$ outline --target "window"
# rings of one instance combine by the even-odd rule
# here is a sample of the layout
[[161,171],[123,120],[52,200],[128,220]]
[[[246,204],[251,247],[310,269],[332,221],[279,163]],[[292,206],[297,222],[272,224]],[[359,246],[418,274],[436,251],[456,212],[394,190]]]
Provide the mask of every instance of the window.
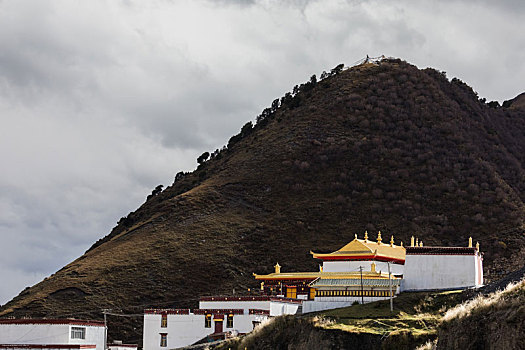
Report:
[[72,327],[71,330],[71,339],[85,339],[85,332],[87,330],[83,327]]
[[205,328],[211,328],[211,315],[209,314],[205,316]]
[[226,329],[227,328],[233,328],[234,321],[233,323],[234,315],[232,314],[231,314],[227,315]]
[[167,333],[160,333],[160,347],[167,347]]
[[167,326],[167,314],[162,314],[161,322],[161,326],[162,328],[166,328]]

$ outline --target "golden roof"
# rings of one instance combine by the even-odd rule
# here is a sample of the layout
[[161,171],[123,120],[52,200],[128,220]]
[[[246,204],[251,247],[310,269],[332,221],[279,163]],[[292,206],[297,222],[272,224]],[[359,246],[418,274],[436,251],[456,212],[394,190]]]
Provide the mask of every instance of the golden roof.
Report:
[[[253,274],[256,280],[289,280],[326,278],[335,279],[360,279],[362,274],[358,271],[348,272],[296,272],[272,273],[264,275]],[[380,271],[362,271],[363,279],[388,279],[388,273]]]
[[313,256],[315,258],[323,260],[351,260],[372,259],[376,260],[400,262],[403,263],[405,259],[405,247],[393,244],[393,237],[389,244],[382,243],[381,234],[379,231],[377,241],[368,240],[368,234],[365,232],[365,240],[358,239],[356,234],[356,238],[340,249],[334,252],[325,254],[310,252]]

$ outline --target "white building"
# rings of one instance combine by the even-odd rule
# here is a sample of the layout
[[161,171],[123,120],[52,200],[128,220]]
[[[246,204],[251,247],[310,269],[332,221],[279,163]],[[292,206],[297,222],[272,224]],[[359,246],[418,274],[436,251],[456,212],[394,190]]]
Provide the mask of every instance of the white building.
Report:
[[370,240],[366,232],[363,240],[356,237],[339,250],[329,253],[311,253],[313,257],[322,261],[319,271],[311,272],[281,272],[281,267],[277,262],[274,272],[264,275],[254,274],[255,279],[261,282],[261,296],[237,297],[206,297],[200,299],[199,308],[194,310],[156,309],[144,310],[144,350],[157,350],[186,346],[201,342],[223,339],[231,335],[248,333],[258,324],[270,317],[288,314],[300,314],[349,306],[355,303],[365,303],[392,298],[403,290],[431,290],[479,287],[483,282],[482,256],[477,245],[474,249],[470,238],[469,247],[423,247],[423,243],[412,238],[410,247],[395,244],[393,235],[388,243],[383,243],[380,231],[375,240]]
[[87,321],[68,319],[0,319],[0,350],[9,349],[85,349],[104,350],[105,332],[104,322],[94,321]]
[[281,304],[286,304],[286,312],[295,313],[300,306],[300,302],[292,301],[286,303],[285,298],[272,298],[268,296],[255,296],[233,297],[204,297],[200,299],[199,309],[148,309],[144,311],[144,321],[143,346],[144,350],[157,350],[187,346],[200,341],[208,341],[224,339],[230,336],[247,333],[270,316],[272,299]]
[[108,349],[111,350],[136,350],[138,349],[138,345],[136,344],[123,344],[122,341],[115,341],[112,343],[107,345]]
[[402,285],[402,291],[431,290],[447,290],[479,287],[483,285],[483,259],[477,243],[476,248],[472,247],[472,243],[470,240],[469,247],[431,247],[415,246],[406,248],[406,255],[405,270]]

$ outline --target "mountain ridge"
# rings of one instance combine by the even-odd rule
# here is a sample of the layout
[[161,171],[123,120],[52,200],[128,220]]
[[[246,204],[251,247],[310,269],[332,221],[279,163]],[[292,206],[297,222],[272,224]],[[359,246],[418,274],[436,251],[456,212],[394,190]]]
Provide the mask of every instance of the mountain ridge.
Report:
[[[110,234],[91,247],[85,254],[0,308],[0,316],[69,316],[101,318],[101,308],[113,308],[134,314],[149,306],[193,306],[198,296],[257,288],[250,273],[266,273],[278,260],[285,270],[304,270],[317,268],[308,251],[337,249],[347,243],[355,233],[383,231],[384,237],[392,235],[406,243],[411,235],[416,235],[428,245],[465,245],[470,235],[481,242],[481,250],[486,252],[486,271],[491,278],[503,275],[525,262],[524,224],[525,178],[523,145],[525,132],[525,112],[518,108],[493,108],[482,102],[471,88],[456,78],[449,81],[444,73],[431,69],[420,70],[400,60],[386,60],[376,64],[367,64],[344,70],[335,68],[320,81],[312,78],[263,112],[255,126],[246,124],[238,135],[231,138],[228,147],[203,158],[195,172],[177,175],[175,182],[164,190],[153,193],[143,205],[120,221]],[[110,320],[122,326],[117,336],[122,339],[137,339],[140,328],[135,320]]]

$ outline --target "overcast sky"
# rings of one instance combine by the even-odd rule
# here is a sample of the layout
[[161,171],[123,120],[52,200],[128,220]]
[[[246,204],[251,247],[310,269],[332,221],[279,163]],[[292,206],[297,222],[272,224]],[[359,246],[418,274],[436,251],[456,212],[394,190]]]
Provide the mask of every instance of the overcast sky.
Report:
[[33,285],[82,254],[95,241],[108,233],[120,217],[137,208],[157,184],[172,184],[175,173],[195,169],[197,155],[221,147],[246,122],[295,85],[340,63],[351,64],[369,54],[400,57],[422,68],[431,66],[463,80],[488,100],[505,100],[525,91],[525,6],[523,1],[241,1],[170,1],[166,0],[88,1],[0,0],[0,304],[5,303],[27,286]]

